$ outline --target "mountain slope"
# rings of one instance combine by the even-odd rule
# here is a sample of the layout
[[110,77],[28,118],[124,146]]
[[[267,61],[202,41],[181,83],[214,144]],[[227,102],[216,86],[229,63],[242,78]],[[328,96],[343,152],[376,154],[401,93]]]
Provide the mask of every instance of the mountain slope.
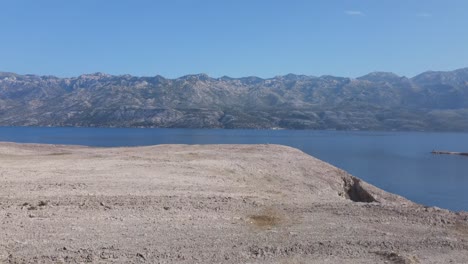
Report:
[[12,73],[0,73],[0,126],[60,126],[159,127],[222,128],[268,128],[323,129],[468,131],[468,68],[449,72],[425,72],[413,78],[400,77],[392,73],[376,72],[354,79],[330,76],[317,77],[291,74],[267,79],[255,77],[233,78],[228,77],[212,78],[204,74],[189,75],[174,79],[167,79],[161,76],[149,77],[137,77],[129,75],[114,76],[102,73],[88,74],[72,78],[59,78],[51,76],[20,75]]

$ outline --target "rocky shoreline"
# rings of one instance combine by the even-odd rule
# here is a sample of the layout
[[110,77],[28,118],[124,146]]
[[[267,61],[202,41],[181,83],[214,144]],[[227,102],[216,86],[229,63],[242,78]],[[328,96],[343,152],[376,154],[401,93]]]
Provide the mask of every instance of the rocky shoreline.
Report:
[[343,171],[293,148],[275,145],[166,145],[125,148],[97,148],[72,146],[0,143],[0,238],[0,263],[144,263],[405,263],[468,263],[468,213],[422,206],[379,189]]

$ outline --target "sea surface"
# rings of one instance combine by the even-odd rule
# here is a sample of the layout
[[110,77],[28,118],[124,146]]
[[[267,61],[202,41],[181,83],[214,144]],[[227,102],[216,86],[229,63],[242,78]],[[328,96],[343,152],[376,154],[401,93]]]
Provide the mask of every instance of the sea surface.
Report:
[[294,147],[345,170],[358,177],[387,191],[392,192],[424,205],[441,207],[457,211],[468,211],[468,156],[432,155],[431,150],[442,150],[468,152],[468,133],[388,132],[311,131],[307,130],[220,130],[214,129],[151,129],[129,128],[42,128],[20,127],[0,127],[0,141],[31,143],[42,143],[99,146],[139,146],[161,144],[280,144]]

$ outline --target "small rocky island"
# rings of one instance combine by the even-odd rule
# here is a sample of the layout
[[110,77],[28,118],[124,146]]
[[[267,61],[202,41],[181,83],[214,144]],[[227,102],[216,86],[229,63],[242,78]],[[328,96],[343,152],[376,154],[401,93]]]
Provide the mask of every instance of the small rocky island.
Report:
[[293,148],[275,145],[167,145],[127,148],[99,148],[68,146],[1,143],[0,148],[0,263],[98,262],[103,263],[389,263],[468,263],[468,213],[425,207],[379,189],[343,171]]

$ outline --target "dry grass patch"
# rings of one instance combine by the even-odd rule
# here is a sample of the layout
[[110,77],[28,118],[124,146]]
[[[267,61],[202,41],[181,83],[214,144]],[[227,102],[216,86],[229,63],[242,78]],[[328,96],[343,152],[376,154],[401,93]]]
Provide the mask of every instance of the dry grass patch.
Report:
[[249,223],[257,227],[267,229],[272,228],[279,225],[282,221],[282,219],[279,214],[275,211],[271,209],[268,209],[258,214],[254,214],[249,216],[248,215]]
[[467,237],[468,239],[468,224],[464,222],[460,221],[457,221],[453,227],[457,234],[462,235],[460,236]]
[[46,154],[49,156],[59,156],[70,155],[73,153],[67,152],[55,152],[57,153],[52,153]]

